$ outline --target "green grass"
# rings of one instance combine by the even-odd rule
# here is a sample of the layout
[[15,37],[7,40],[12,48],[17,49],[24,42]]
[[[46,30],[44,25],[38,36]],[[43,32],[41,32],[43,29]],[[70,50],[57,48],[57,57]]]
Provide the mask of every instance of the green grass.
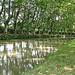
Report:
[[[75,75],[75,40],[72,40],[69,44],[64,46],[59,49],[56,53],[52,54],[46,58],[46,60],[42,62],[43,63],[33,69],[25,73],[25,75]],[[24,75],[22,73],[19,75]]]

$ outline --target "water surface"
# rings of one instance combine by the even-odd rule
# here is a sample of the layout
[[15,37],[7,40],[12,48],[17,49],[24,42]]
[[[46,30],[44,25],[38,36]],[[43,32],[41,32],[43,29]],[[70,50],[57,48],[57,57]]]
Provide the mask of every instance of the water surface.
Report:
[[45,56],[46,57],[51,54],[57,51],[59,47],[60,47],[67,44],[71,39],[74,39],[72,38],[46,38],[44,39],[39,39],[25,40],[23,39],[17,40],[1,41],[0,42],[0,75],[19,75],[19,73],[25,72],[33,68],[41,63],[41,61],[45,60]]

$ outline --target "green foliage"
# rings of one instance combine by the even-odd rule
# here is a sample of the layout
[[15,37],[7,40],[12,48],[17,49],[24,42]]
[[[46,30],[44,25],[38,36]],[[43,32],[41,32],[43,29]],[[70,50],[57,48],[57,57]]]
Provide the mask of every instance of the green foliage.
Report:
[[3,33],[4,31],[4,27],[2,26],[0,26],[0,33]]
[[[13,23],[16,19],[16,24],[17,25],[16,27],[16,31],[20,31],[17,33],[21,33],[21,30],[25,30],[27,33],[31,32],[29,33],[33,33],[33,31],[37,32],[33,29],[38,29],[38,33],[39,31],[39,30],[43,32],[43,31],[47,33],[49,32],[50,33],[52,32],[50,31],[55,32],[60,31],[62,28],[62,32],[66,33],[70,32],[69,33],[75,32],[75,30],[74,25],[75,27],[74,18],[75,20],[74,16],[75,2],[74,0],[15,0],[11,1],[11,0],[9,1],[13,4],[10,7],[11,8],[7,7],[7,8],[3,6],[3,10],[2,13],[6,13],[4,14],[11,15],[9,13],[11,13],[10,11],[12,11],[13,14],[12,15],[13,16],[12,19],[9,15],[9,17],[10,18],[6,19],[6,15],[1,14],[3,15],[0,18],[0,23],[3,24],[4,22],[4,25],[6,20],[7,25],[10,27],[11,24],[15,30],[14,23]],[[9,28],[8,31],[9,33],[13,32],[11,28]],[[5,1],[5,5],[8,5],[9,6],[9,2]],[[3,0],[1,3],[1,7],[3,2]],[[20,9],[18,13],[17,10],[19,9]],[[4,32],[2,31],[0,31],[0,32]],[[13,8],[13,12],[12,10]],[[9,23],[10,21],[10,25]],[[12,24],[11,22],[12,21]]]

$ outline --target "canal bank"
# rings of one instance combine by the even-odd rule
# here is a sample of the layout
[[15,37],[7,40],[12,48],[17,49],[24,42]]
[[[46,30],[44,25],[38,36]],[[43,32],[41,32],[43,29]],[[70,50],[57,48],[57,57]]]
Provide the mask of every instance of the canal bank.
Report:
[[70,37],[75,37],[75,35],[62,35],[54,34],[56,35],[50,34],[34,34],[36,35],[30,34],[11,34],[3,35],[5,34],[0,34],[0,40],[5,40],[18,39],[26,39],[39,38],[43,38],[56,37],[63,37],[61,38]]
[[9,34],[5,35],[0,35],[0,40],[4,40],[17,39],[25,39],[38,38],[43,38],[54,37],[54,35],[49,35],[41,34],[43,35],[39,34],[34,34],[36,35],[30,34],[15,34],[17,35],[12,34]]
[[75,75],[75,40],[72,40],[69,44],[64,46],[60,48],[59,49],[56,53],[52,54],[51,55],[47,57],[45,61],[43,61],[43,63],[31,70],[26,73],[20,73],[20,75],[22,74],[31,75]]

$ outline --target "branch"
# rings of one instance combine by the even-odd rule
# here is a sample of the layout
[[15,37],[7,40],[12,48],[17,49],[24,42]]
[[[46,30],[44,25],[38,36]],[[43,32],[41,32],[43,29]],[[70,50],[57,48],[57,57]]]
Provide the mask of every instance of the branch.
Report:
[[1,16],[3,9],[5,2],[5,0],[3,0],[2,8],[0,12],[0,16]]

